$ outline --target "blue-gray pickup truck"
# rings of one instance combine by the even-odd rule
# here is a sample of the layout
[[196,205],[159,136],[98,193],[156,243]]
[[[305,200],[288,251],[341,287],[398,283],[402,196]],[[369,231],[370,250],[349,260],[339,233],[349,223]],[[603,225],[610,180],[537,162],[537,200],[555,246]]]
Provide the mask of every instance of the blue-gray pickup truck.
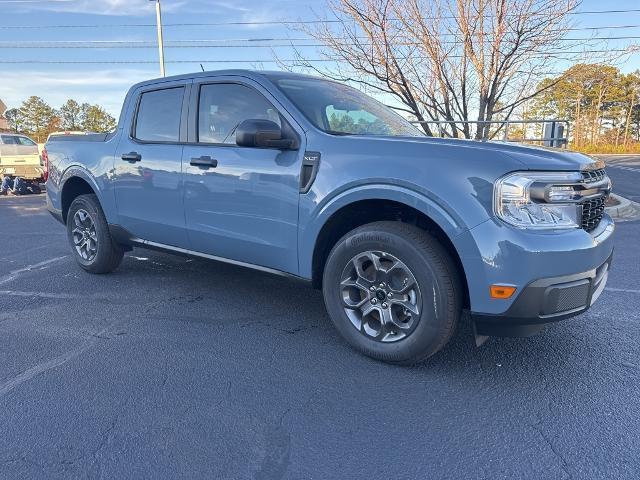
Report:
[[133,86],[127,94],[116,130],[108,134],[54,137],[46,144],[47,200],[50,211],[66,227],[74,258],[89,273],[108,273],[119,266],[124,252],[138,246],[202,257],[300,278],[322,290],[330,319],[348,343],[366,355],[392,363],[413,363],[432,355],[446,344],[464,312],[468,312],[478,341],[492,335],[515,336],[533,334],[548,323],[580,314],[590,307],[604,289],[613,252],[614,223],[603,208],[612,186],[602,163],[579,153],[502,143],[430,138],[389,108],[353,88],[332,81],[292,73],[230,70],[182,75],[146,81]]

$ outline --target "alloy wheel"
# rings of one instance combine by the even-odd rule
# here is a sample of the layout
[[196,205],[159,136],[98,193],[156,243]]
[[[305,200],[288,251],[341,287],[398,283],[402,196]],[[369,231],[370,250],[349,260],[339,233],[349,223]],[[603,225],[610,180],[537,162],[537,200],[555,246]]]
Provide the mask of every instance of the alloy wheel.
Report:
[[405,338],[413,332],[419,320],[422,303],[422,299],[419,286],[415,277],[409,268],[400,260],[387,252],[379,251],[365,251],[353,257],[344,268],[341,277],[340,290],[344,311],[354,327],[362,334],[370,339],[386,343],[398,341]]
[[91,261],[96,257],[98,246],[96,229],[95,224],[91,216],[86,210],[81,208],[76,211],[73,217],[74,227],[72,231],[73,241],[76,251],[81,258],[86,261]]

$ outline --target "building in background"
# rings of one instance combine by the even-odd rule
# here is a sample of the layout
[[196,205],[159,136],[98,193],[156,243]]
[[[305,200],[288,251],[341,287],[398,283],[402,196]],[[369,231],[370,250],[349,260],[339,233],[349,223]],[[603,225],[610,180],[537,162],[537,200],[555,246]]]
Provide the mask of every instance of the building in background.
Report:
[[10,129],[9,124],[7,120],[4,116],[4,114],[7,109],[6,105],[5,105],[1,99],[0,100],[0,132],[5,131],[10,131]]

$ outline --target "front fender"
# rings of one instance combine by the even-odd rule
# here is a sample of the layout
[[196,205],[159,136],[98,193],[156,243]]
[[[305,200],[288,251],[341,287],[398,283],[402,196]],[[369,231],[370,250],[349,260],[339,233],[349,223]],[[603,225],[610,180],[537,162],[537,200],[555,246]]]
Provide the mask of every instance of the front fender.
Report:
[[317,239],[322,228],[332,215],[342,208],[352,203],[364,200],[386,200],[398,202],[414,208],[427,216],[443,230],[457,249],[456,239],[471,227],[465,224],[461,217],[439,198],[422,192],[417,192],[406,186],[401,186],[397,184],[387,184],[380,182],[348,187],[317,204],[309,198],[301,200],[299,239],[299,275],[305,278],[311,278],[313,255]]

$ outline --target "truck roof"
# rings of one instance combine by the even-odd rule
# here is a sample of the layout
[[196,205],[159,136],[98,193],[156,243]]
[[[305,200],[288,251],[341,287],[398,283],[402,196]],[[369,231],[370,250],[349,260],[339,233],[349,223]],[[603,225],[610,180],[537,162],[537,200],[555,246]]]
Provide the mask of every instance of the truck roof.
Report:
[[276,79],[287,78],[318,78],[311,75],[302,74],[283,71],[262,71],[246,69],[226,69],[224,70],[216,70],[200,72],[189,73],[171,76],[154,78],[140,82],[134,85],[132,89],[137,87],[165,82],[176,81],[191,78],[197,78],[206,77],[214,75],[244,76],[250,78],[264,77]]

